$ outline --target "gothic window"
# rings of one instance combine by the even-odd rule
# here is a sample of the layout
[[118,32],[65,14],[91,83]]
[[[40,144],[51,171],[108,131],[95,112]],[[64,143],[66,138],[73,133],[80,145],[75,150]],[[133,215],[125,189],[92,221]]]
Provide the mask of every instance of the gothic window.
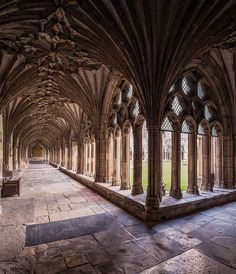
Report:
[[140,112],[139,108],[139,104],[137,100],[135,106],[133,110],[133,114],[135,118],[139,115],[139,110]]
[[176,96],[175,96],[173,101],[172,104],[172,109],[175,113],[176,114],[179,116],[183,110],[183,108],[178,97]]
[[173,127],[168,117],[165,117],[165,118],[162,124],[161,129],[161,130],[166,131],[174,131]]
[[115,115],[114,118],[113,122],[115,126],[117,123],[117,115]]
[[199,81],[198,83],[197,90],[197,94],[200,99],[203,99],[205,96],[205,91],[203,86]]
[[182,132],[185,133],[191,133],[191,130],[189,125],[185,119],[184,122],[182,124]]
[[217,125],[213,125],[212,130],[212,136],[217,137],[221,136],[221,128]]
[[175,84],[173,84],[170,89],[169,92],[170,93],[174,91],[175,89]]
[[205,124],[200,123],[198,127],[198,134],[201,135],[206,135],[207,133],[207,128]]
[[208,105],[205,105],[204,110],[204,115],[205,117],[208,121],[212,119],[213,117],[213,115]]
[[[198,124],[199,121],[203,121],[202,126],[201,123],[197,129],[197,133],[203,135],[208,134],[208,125],[211,121],[218,122],[217,117],[220,117],[220,113],[218,113],[217,105],[211,97],[211,93],[208,91],[207,84],[203,84],[202,80],[195,79],[198,77],[198,73],[192,73],[188,73],[188,76],[184,76],[180,78],[177,82],[172,85],[168,93],[170,93],[169,98],[167,98],[166,108],[164,113],[168,113],[168,117],[172,117],[172,114],[174,114],[174,120],[178,120],[177,123],[182,123],[181,128],[181,133],[191,133],[195,131],[194,123]],[[163,130],[171,131],[176,129],[169,118],[164,118],[161,128]],[[215,127],[209,133],[216,135]],[[179,89],[175,87],[181,87],[183,93],[180,94]],[[183,116],[185,117],[189,116],[191,119],[186,118],[183,122]]]
[[128,99],[130,99],[133,95],[133,86],[130,84],[127,95]]
[[185,76],[182,81],[182,88],[183,92],[187,95],[189,94],[191,90],[189,82],[187,78]]
[[118,96],[118,102],[117,100],[118,105],[120,105],[122,101],[122,96],[121,91]]
[[135,123],[137,121],[134,121],[139,115],[142,111],[141,106],[138,100],[135,95],[133,87],[131,84],[126,83],[121,85],[123,86],[119,88],[119,92],[116,93],[112,99],[113,104],[111,104],[110,109],[109,126],[113,127],[118,124],[120,127],[125,120],[130,120],[130,121]]

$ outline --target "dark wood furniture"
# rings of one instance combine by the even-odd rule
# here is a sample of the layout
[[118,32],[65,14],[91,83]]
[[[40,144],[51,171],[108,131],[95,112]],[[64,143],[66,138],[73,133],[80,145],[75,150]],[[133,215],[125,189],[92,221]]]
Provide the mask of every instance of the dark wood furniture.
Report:
[[1,197],[5,197],[15,195],[20,195],[20,178],[16,178],[6,179],[6,177],[3,181],[3,184],[1,192]]

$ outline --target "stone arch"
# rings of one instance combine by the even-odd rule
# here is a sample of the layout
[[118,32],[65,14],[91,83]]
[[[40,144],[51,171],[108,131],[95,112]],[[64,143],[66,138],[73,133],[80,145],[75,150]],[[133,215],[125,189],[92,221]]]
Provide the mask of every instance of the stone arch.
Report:
[[210,124],[206,119],[202,119],[198,124],[198,134],[201,135],[207,135],[211,134],[211,129]]
[[181,132],[184,133],[196,133],[197,131],[197,126],[196,122],[193,117],[189,115],[185,115],[182,119],[181,128]]
[[164,131],[174,131],[179,130],[180,132],[180,128],[181,124],[178,116],[172,111],[168,111],[163,118],[161,126],[161,130]]

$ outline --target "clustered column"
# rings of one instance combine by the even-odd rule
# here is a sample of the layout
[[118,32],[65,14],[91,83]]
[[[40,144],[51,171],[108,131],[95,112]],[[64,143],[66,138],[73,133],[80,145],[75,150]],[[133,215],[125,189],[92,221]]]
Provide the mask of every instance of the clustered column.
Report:
[[179,130],[175,130],[172,134],[172,159],[171,178],[171,183],[170,196],[180,199],[182,198],[181,185],[181,135]]
[[199,195],[198,187],[197,182],[197,134],[195,133],[190,133],[188,136],[188,184],[187,193]]
[[133,156],[134,154],[133,165],[133,171],[134,169],[133,178],[132,195],[136,195],[141,194],[143,193],[142,178],[142,125],[138,125],[134,128],[133,132],[134,144],[134,151]]
[[68,142],[67,157],[67,169],[70,170],[72,169],[72,146],[71,142]]
[[113,135],[111,134],[109,134],[108,138],[106,140],[106,182],[108,183],[112,183],[113,167]]
[[207,131],[207,134],[202,136],[202,181],[201,190],[206,191],[213,191],[213,182],[211,182],[211,141],[211,137],[209,133]]
[[129,129],[125,129],[124,132],[122,139],[122,165],[121,184],[121,190],[128,189],[130,189],[130,131]]
[[162,151],[162,141],[160,129],[158,125],[147,124],[148,136],[148,184],[146,202],[146,207],[147,219],[154,219],[159,208],[162,197],[161,191],[162,185],[161,180],[162,182],[162,159],[161,155]]
[[65,165],[65,149],[64,145],[62,145],[61,154],[62,155],[61,159],[62,157],[61,162],[61,166],[64,167]]
[[120,172],[120,168],[121,144],[121,139],[120,132],[116,132],[114,137],[113,148],[113,169],[112,184],[113,186],[120,185],[121,179]]

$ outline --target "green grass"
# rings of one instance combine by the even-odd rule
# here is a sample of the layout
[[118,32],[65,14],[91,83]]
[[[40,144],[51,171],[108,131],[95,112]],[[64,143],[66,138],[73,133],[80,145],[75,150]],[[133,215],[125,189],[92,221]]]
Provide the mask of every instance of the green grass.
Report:
[[[163,179],[166,185],[166,190],[170,190],[171,182],[171,161],[163,161]],[[181,166],[181,187],[182,191],[186,191],[188,182],[188,168],[187,161],[182,161]],[[144,189],[146,190],[148,182],[148,173],[147,162],[143,162],[142,179]],[[130,173],[130,177],[131,185],[133,182],[133,168],[131,168]]]

